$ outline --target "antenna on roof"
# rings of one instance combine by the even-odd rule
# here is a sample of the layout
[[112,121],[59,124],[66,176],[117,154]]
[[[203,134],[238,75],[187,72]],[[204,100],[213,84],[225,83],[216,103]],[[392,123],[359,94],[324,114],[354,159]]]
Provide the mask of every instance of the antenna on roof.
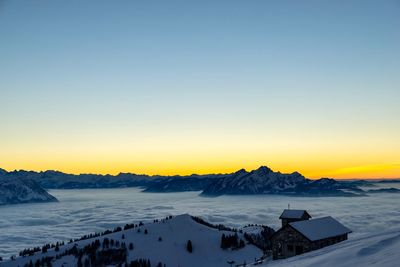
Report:
[[290,203],[288,203],[288,209],[290,209]]

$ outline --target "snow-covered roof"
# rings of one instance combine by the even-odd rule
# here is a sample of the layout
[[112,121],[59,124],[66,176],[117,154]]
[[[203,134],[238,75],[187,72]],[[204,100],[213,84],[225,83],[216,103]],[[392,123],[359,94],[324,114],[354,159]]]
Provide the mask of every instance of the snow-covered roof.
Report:
[[309,220],[300,221],[289,223],[289,225],[302,234],[307,238],[312,241],[314,241],[327,238],[345,234],[352,231],[346,227],[332,217],[328,216],[329,217],[325,217]]
[[280,219],[301,219],[305,212],[311,219],[311,217],[307,212],[306,210],[299,210],[289,209],[285,209],[279,218]]

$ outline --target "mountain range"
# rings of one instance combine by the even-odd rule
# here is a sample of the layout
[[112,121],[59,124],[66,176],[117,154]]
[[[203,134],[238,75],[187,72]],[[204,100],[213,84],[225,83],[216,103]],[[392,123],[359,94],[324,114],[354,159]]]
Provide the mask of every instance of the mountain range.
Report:
[[0,179],[16,179],[31,180],[43,188],[50,189],[73,189],[138,187],[142,188],[144,192],[169,192],[200,191],[203,196],[216,196],[228,194],[233,195],[264,194],[277,194],[307,196],[355,196],[364,195],[369,191],[363,191],[360,186],[372,186],[379,181],[372,182],[363,180],[351,181],[336,180],[328,178],[324,178],[313,180],[305,178],[302,174],[295,172],[287,174],[273,171],[266,166],[262,166],[256,170],[248,171],[242,169],[234,173],[199,175],[195,174],[186,176],[162,176],[158,175],[152,176],[142,174],[126,173],[121,173],[117,175],[84,174],[74,175],[52,170],[41,172],[18,170],[8,172],[0,168]]
[[215,195],[232,194],[236,195],[247,194],[274,194],[297,195],[324,196],[350,196],[362,194],[364,192],[356,186],[352,184],[335,180],[334,179],[324,178],[316,180],[311,180],[306,178],[298,172],[294,172],[289,174],[285,174],[273,171],[264,165],[259,168],[248,172],[246,170],[242,169],[230,175],[218,179],[208,185],[202,192],[203,195]]

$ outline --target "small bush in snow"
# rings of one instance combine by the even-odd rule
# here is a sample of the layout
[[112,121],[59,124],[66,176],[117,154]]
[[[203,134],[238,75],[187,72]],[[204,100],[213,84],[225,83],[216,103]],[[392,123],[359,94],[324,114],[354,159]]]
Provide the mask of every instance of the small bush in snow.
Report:
[[193,252],[193,249],[191,240],[188,240],[187,243],[186,247],[188,252],[191,253]]

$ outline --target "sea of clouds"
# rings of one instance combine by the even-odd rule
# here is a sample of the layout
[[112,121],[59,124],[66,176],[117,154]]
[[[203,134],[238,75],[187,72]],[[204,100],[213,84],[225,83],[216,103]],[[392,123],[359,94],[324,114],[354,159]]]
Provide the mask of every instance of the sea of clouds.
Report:
[[141,221],[150,221],[170,215],[176,215],[184,213],[199,216],[213,223],[220,223],[236,227],[252,223],[269,225],[275,229],[279,228],[280,222],[278,218],[282,211],[289,206],[294,209],[307,209],[314,218],[324,216],[333,216],[354,231],[352,236],[376,232],[396,226],[400,223],[400,194],[381,193],[363,197],[295,197],[262,195],[258,196],[233,196],[205,197],[199,196],[199,192],[167,193],[143,193],[137,188],[126,188],[122,189],[53,190],[49,192],[60,200],[56,203],[43,203],[0,206],[0,256],[9,257],[28,247],[39,246],[49,242],[64,241],[90,233],[102,231],[129,223]]

